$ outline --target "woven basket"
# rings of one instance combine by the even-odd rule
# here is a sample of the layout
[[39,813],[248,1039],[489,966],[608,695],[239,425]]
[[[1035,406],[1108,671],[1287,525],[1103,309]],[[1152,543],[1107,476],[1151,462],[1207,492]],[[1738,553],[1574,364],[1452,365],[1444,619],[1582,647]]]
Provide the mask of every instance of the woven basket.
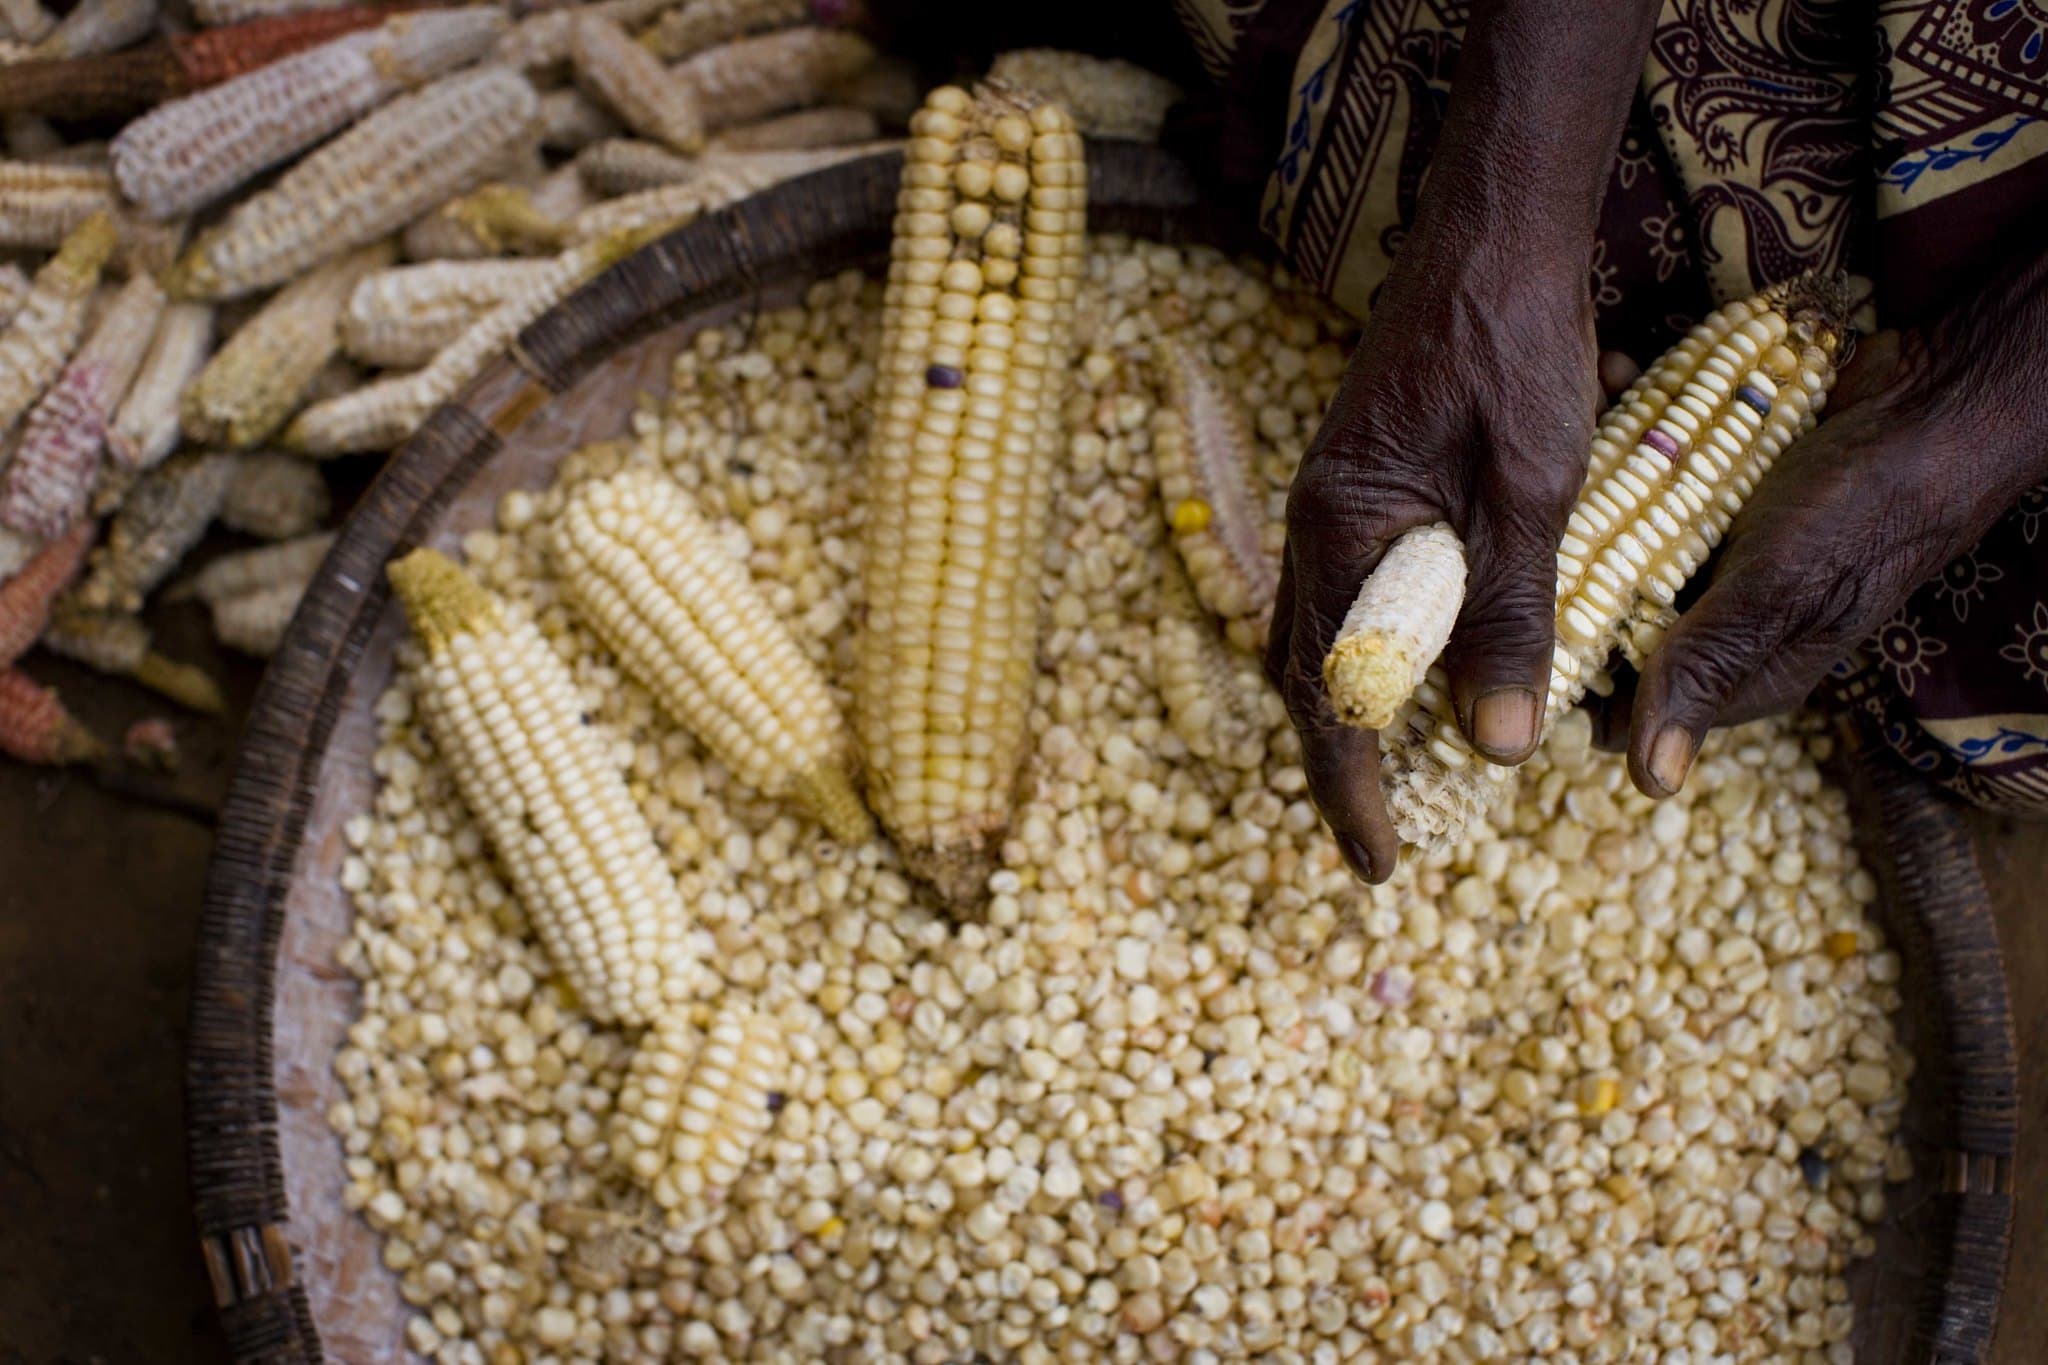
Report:
[[[504,490],[545,485],[568,449],[622,431],[637,393],[665,388],[669,359],[692,330],[788,299],[817,275],[883,259],[900,159],[890,154],[831,168],[682,229],[632,256],[532,325],[511,351],[426,423],[370,488],[317,577],[258,693],[221,825],[200,934],[187,1076],[190,1160],[202,1249],[236,1361],[413,1361],[400,1336],[408,1311],[366,1225],[342,1206],[341,1150],[323,1115],[341,1093],[329,1061],[357,1006],[355,983],[333,963],[353,912],[338,882],[344,818],[369,806],[374,701],[388,678],[399,628],[381,568],[390,557],[422,543],[451,548],[464,532],[487,525]],[[1984,887],[1960,815],[1845,731],[1839,776],[1852,791],[1864,852],[1883,885],[1881,920],[1907,961],[1905,1036],[1919,1059],[1906,1124],[1919,1174],[1894,1196],[1877,1257],[1856,1273],[1859,1360],[1881,1365],[1986,1359],[2010,1243],[2016,1102],[2014,1046],[2001,965]],[[1245,241],[1201,211],[1191,176],[1163,154],[1126,143],[1091,147],[1091,224],[1099,230],[1236,247]]]

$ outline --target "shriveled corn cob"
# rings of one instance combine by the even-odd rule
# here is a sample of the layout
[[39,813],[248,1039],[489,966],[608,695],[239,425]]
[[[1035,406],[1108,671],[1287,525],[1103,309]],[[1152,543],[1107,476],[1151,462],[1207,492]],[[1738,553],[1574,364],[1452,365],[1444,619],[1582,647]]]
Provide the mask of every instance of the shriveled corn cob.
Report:
[[575,25],[580,17],[592,14],[612,21],[631,31],[649,22],[679,0],[600,0],[596,3],[559,5],[523,19],[499,41],[493,59],[520,70],[534,71],[559,65],[570,59]]
[[552,150],[577,152],[592,144],[619,135],[620,125],[617,119],[600,103],[573,87],[565,87],[545,93],[541,99],[541,146]]
[[1094,136],[1158,142],[1168,110],[1183,96],[1179,87],[1166,78],[1127,61],[1050,48],[1012,50],[998,55],[990,68],[989,77],[1027,90],[1065,106],[1082,132]]
[[608,106],[632,129],[684,153],[700,150],[704,140],[703,123],[690,82],[677,79],[656,57],[634,42],[618,24],[595,14],[580,17],[575,28],[572,51],[578,83]]
[[[1742,504],[1781,452],[1813,426],[1848,346],[1840,288],[1835,281],[1804,276],[1718,310],[1650,368],[1605,416],[1594,439],[1586,481],[1558,551],[1557,636],[1545,714],[1547,724],[1575,703],[1615,650],[1640,663],[1675,617],[1674,598],[1719,542]],[[1381,772],[1397,833],[1411,844],[1452,840],[1490,804],[1510,770],[1478,760],[1457,725],[1443,672],[1432,668],[1404,713],[1381,735],[1387,749]],[[1366,590],[1399,595],[1399,575],[1374,573]]]
[[157,0],[79,0],[54,30],[35,46],[32,56],[39,59],[63,59],[117,50],[141,39],[149,33],[157,17]]
[[856,34],[820,27],[807,26],[734,41],[687,58],[671,68],[674,78],[692,92],[706,131],[752,122],[780,113],[825,101],[833,86],[856,73],[874,59],[874,47]]
[[19,268],[10,262],[0,263],[0,327],[4,327],[18,311],[27,298],[31,286],[29,279]]
[[880,134],[879,123],[870,111],[843,105],[828,105],[728,128],[708,139],[706,151],[714,154],[832,147],[875,140]]
[[0,336],[0,442],[59,372],[81,336],[102,269],[116,246],[116,230],[110,215],[96,215],[69,234],[55,256],[36,273],[29,292]]
[[680,60],[740,38],[794,27],[815,21],[813,0],[690,0],[662,16],[658,22],[641,35],[640,42],[664,61]]
[[0,669],[0,753],[19,761],[51,766],[96,762],[106,754],[106,745],[69,713],[53,690],[42,686],[12,667]]
[[199,667],[167,658],[153,650],[149,629],[134,615],[83,611],[61,602],[40,642],[46,650],[110,675],[128,678],[199,714],[218,714],[225,706],[217,684]]
[[1351,606],[1323,666],[1324,685],[1337,715],[1348,724],[1377,730],[1389,726],[1444,650],[1463,601],[1466,567],[1462,543],[1446,522],[1410,529],[1395,540]]
[[148,275],[137,275],[124,286],[106,314],[25,420],[13,458],[0,478],[0,574],[11,573],[43,544],[61,535],[84,514],[100,468],[107,430],[141,363],[166,301],[163,292]]
[[373,272],[358,282],[341,316],[342,347],[351,357],[369,366],[409,368],[424,364],[488,311],[541,281],[552,263],[541,259],[436,261]]
[[83,522],[42,548],[20,571],[0,585],[0,667],[10,666],[34,644],[47,622],[54,604],[83,566],[94,535],[94,527]]
[[1156,624],[1153,645],[1154,677],[1171,728],[1194,755],[1233,769],[1249,771],[1258,768],[1267,754],[1270,730],[1280,708],[1279,699],[1266,682],[1255,660],[1243,650],[1232,647],[1220,637],[1215,624],[1176,575],[1170,577],[1166,604]]
[[895,226],[867,466],[866,567],[867,613],[859,641],[858,714],[871,803],[914,871],[956,906],[977,900],[1009,820],[1015,772],[1023,751],[1039,624],[1039,599],[1074,305],[1083,264],[1086,171],[1080,138],[1063,112],[990,86],[974,94],[941,86],[913,119]]
[[433,551],[418,550],[388,566],[389,577],[425,656],[413,674],[427,732],[448,765],[464,802],[483,827],[541,943],[594,1018],[637,1026],[651,1023],[688,991],[685,911],[674,881],[604,742],[584,719],[575,684],[565,664],[532,623],[506,619],[497,602],[453,563]]
[[589,187],[602,196],[625,195],[688,181],[702,173],[702,158],[682,156],[656,143],[630,138],[611,138],[593,143],[578,153],[575,162]]
[[57,18],[36,0],[0,0],[0,35],[25,44],[34,44],[46,37],[57,25]]
[[340,349],[339,319],[359,280],[391,263],[395,253],[387,241],[333,259],[285,287],[232,335],[186,390],[181,409],[182,428],[188,438],[242,449],[256,444],[275,433],[298,408],[315,373]]
[[304,405],[310,406],[358,389],[369,381],[366,372],[345,356],[337,355],[330,358],[314,376],[307,388]]
[[628,1068],[611,1125],[611,1147],[621,1166],[649,1189],[657,1206],[683,1218],[708,1212],[739,1178],[774,1122],[773,1093],[786,1086],[791,1062],[778,1022],[761,1011],[737,1004],[721,1008],[702,1031],[692,1024],[690,1009],[673,1009],[659,1018],[642,1038]]
[[405,255],[412,260],[471,260],[495,257],[506,252],[544,252],[559,249],[568,225],[539,210],[528,187],[493,182],[449,201],[407,228],[403,239]]
[[232,297],[283,281],[322,259],[377,239],[474,184],[513,147],[529,142],[538,118],[538,97],[524,78],[501,67],[488,67],[453,75],[389,103],[301,161],[270,188],[243,201],[222,225],[201,236],[182,262],[177,287],[189,297]]
[[122,191],[152,217],[169,218],[207,205],[256,175],[311,146],[397,94],[475,59],[489,48],[506,26],[501,13],[485,7],[398,15],[374,31],[349,34],[216,87],[160,107],[124,128],[113,144],[114,170]]
[[183,392],[206,363],[214,341],[214,308],[205,303],[175,303],[166,307],[140,369],[116,415],[108,436],[107,455],[114,470],[130,475],[158,464],[175,448],[180,436],[180,405]]
[[700,157],[696,174],[688,180],[601,202],[577,216],[568,230],[572,241],[585,242],[629,231],[670,230],[781,183],[891,145],[886,143],[796,151],[760,152]]
[[237,467],[236,457],[216,451],[176,455],[138,479],[110,523],[105,544],[93,552],[90,572],[69,598],[81,610],[134,612],[201,539],[222,508]]
[[819,675],[745,570],[724,551],[684,490],[660,472],[632,471],[580,487],[555,522],[552,544],[566,595],[578,614],[675,720],[704,742],[723,765],[766,795],[794,797],[841,842],[860,843],[873,836],[873,825],[849,774],[852,738]]
[[327,532],[257,549],[227,554],[211,561],[186,583],[168,593],[171,598],[195,597],[211,607],[233,598],[257,592],[276,583],[308,583],[335,542],[335,533]]
[[219,519],[226,528],[267,540],[283,541],[310,534],[324,522],[332,506],[326,481],[317,467],[297,457],[270,452],[240,456],[220,509]]
[[1256,652],[1263,646],[1279,581],[1279,559],[1267,542],[1269,519],[1257,473],[1256,450],[1245,415],[1220,374],[1196,349],[1178,340],[1163,337],[1155,346],[1153,366],[1165,400],[1154,411],[1151,428],[1153,454],[1164,514],[1197,599],[1224,621],[1227,636],[1241,648]]
[[213,632],[220,643],[239,652],[266,659],[275,653],[291,620],[303,598],[307,581],[277,584],[212,604],[210,609]]
[[0,161],[0,248],[48,248],[95,214],[109,211],[114,207],[113,178],[104,170],[21,161]]
[[192,11],[200,23],[209,26],[240,23],[265,18],[296,15],[338,6],[346,0],[193,0]]

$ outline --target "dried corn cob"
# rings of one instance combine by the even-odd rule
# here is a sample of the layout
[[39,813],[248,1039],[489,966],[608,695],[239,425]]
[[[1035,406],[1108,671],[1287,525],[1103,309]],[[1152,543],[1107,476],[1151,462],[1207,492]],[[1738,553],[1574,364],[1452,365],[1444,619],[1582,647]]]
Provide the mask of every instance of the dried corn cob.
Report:
[[245,654],[266,659],[275,653],[304,595],[306,583],[276,585],[216,603],[210,609],[214,634],[221,644]]
[[88,141],[65,144],[38,158],[42,164],[90,169],[111,172],[111,143],[106,141]]
[[695,735],[738,777],[770,796],[792,795],[841,842],[860,843],[873,836],[873,826],[850,777],[851,738],[820,676],[744,570],[720,547],[687,494],[663,473],[630,472],[580,487],[557,519],[552,544],[567,597],[579,615],[675,720]]
[[1063,105],[1083,133],[1093,136],[1158,142],[1168,109],[1183,96],[1174,82],[1130,62],[1049,48],[1012,50],[998,55],[991,67],[990,79],[1006,82]]
[[34,47],[32,55],[38,59],[63,59],[117,50],[145,37],[155,23],[157,12],[156,0],[79,0],[53,31]]
[[163,717],[147,717],[133,722],[122,736],[122,756],[132,765],[151,771],[166,773],[177,771],[180,760],[175,729],[171,721]]
[[285,541],[312,533],[324,522],[332,506],[327,484],[318,468],[294,456],[268,452],[243,456],[238,461],[220,509],[219,519],[226,528],[267,540]]
[[478,181],[493,163],[530,139],[538,117],[538,97],[523,77],[502,68],[489,67],[453,75],[384,106],[300,162],[272,187],[242,202],[221,226],[203,235],[183,261],[177,288],[190,297],[231,297],[280,282],[328,256],[376,240]]
[[494,60],[521,70],[533,71],[558,65],[570,59],[575,24],[581,16],[593,15],[613,21],[630,31],[646,24],[679,0],[601,0],[597,3],[561,5],[523,19],[500,41],[494,54]]
[[31,286],[29,279],[19,268],[11,263],[0,263],[0,327],[4,327],[18,311],[27,298]]
[[726,129],[710,138],[705,151],[715,154],[831,147],[875,140],[881,134],[875,116],[866,110],[840,104],[803,110]]
[[261,548],[224,555],[208,563],[188,582],[167,594],[172,599],[195,597],[212,607],[233,598],[258,592],[278,583],[308,583],[333,545],[335,534],[328,532]]
[[1251,656],[1227,644],[1218,634],[1215,624],[1177,575],[1170,575],[1166,606],[1154,628],[1154,677],[1172,729],[1194,755],[1236,770],[1254,770],[1265,760],[1272,723],[1284,718],[1284,709]]
[[193,0],[192,11],[200,23],[209,26],[233,24],[261,19],[295,15],[342,5],[345,0]]
[[884,127],[903,127],[919,106],[923,83],[915,66],[903,57],[879,54],[876,59],[860,70],[831,84],[824,97],[830,102],[862,109],[874,115]]
[[48,248],[95,214],[110,211],[114,204],[112,176],[102,170],[20,161],[0,161],[0,247]]
[[101,270],[116,246],[116,230],[110,216],[97,215],[72,232],[54,257],[36,273],[29,292],[0,336],[0,442],[61,369],[81,336]]
[[866,567],[867,613],[860,638],[857,696],[871,802],[915,872],[956,905],[977,899],[1008,821],[1014,775],[1023,750],[1039,622],[1039,597],[1073,309],[1082,269],[1086,174],[1080,138],[1063,112],[987,86],[974,95],[941,86],[914,118],[898,204],[867,468]]
[[874,48],[864,39],[852,33],[811,26],[737,40],[681,61],[671,68],[673,76],[693,94],[706,131],[754,122],[778,113],[825,101],[833,85],[848,78],[874,59]]
[[558,249],[567,230],[565,223],[539,211],[528,188],[494,182],[451,200],[408,228],[403,238],[406,257],[415,260],[471,260],[495,257],[506,252],[544,252]]
[[595,201],[579,170],[572,164],[563,164],[549,172],[529,188],[529,203],[541,219],[552,224],[555,249],[566,239],[569,224]]
[[538,258],[517,260],[439,261],[397,267],[370,274],[358,282],[343,312],[340,325],[343,349],[356,360],[377,367],[408,368],[422,365],[494,307],[542,282],[552,263]]
[[629,1065],[611,1124],[611,1146],[622,1167],[649,1188],[656,1204],[674,1215],[705,1213],[740,1176],[775,1119],[771,1094],[785,1085],[791,1064],[787,1047],[774,1018],[742,1005],[721,1008],[701,1033],[691,1022],[691,1010],[674,1009],[659,1017],[643,1037]]
[[[1805,276],[1718,310],[1650,368],[1603,418],[1593,443],[1586,483],[1566,527],[1558,555],[1557,637],[1545,722],[1573,706],[1616,648],[1634,663],[1645,657],[1674,618],[1674,597],[1721,539],[1735,514],[1782,450],[1813,426],[1847,347],[1840,288],[1833,282]],[[1489,805],[1511,770],[1478,761],[1455,721],[1443,673],[1432,668],[1403,714],[1382,735],[1387,751],[1381,772],[1397,833],[1411,844],[1452,840]],[[1375,592],[1403,593],[1398,573],[1384,583],[1374,574]]]
[[632,129],[683,152],[694,152],[702,148],[705,133],[690,83],[675,78],[652,53],[635,43],[618,24],[595,15],[584,15],[576,24],[572,53],[579,84],[610,107]]
[[203,714],[218,714],[224,705],[217,683],[199,667],[166,658],[152,650],[150,632],[137,617],[126,614],[86,612],[61,603],[40,643],[52,652],[113,676],[129,678],[192,711]]
[[116,470],[129,475],[158,464],[174,449],[180,436],[180,402],[185,389],[205,364],[214,340],[214,309],[210,304],[180,303],[167,306],[135,381],[118,410],[108,437],[108,460]]
[[82,522],[38,552],[17,574],[0,585],[0,667],[9,667],[33,645],[47,623],[53,604],[83,566],[94,535],[94,527]]
[[702,172],[701,158],[682,156],[656,143],[630,138],[610,138],[591,144],[577,154],[575,163],[592,191],[605,196],[625,195],[692,180]]
[[36,0],[0,0],[0,35],[25,44],[33,44],[41,41],[58,26],[56,18]]
[[13,458],[0,478],[0,574],[11,573],[43,544],[61,535],[84,514],[99,471],[108,426],[134,378],[165,305],[164,293],[148,275],[137,275],[124,286],[102,320],[26,418]]
[[844,161],[866,156],[890,143],[798,151],[762,152],[700,157],[696,174],[688,180],[601,202],[577,216],[568,230],[572,241],[585,242],[628,231],[667,231],[781,183]]
[[339,319],[349,297],[362,277],[389,264],[395,255],[389,243],[379,243],[331,260],[279,291],[259,313],[237,330],[186,390],[181,408],[182,430],[191,439],[245,449],[273,435],[298,408],[314,375],[340,347]]
[[1242,410],[1208,359],[1181,341],[1164,338],[1155,345],[1154,370],[1165,400],[1154,412],[1150,431],[1162,507],[1198,601],[1224,621],[1226,633],[1238,647],[1257,652],[1263,645],[1279,580],[1278,556],[1268,547],[1265,497],[1257,475],[1256,448]]
[[649,1024],[687,992],[685,912],[676,885],[604,742],[582,717],[576,686],[565,664],[533,624],[506,619],[495,600],[444,556],[421,549],[389,565],[389,577],[425,656],[413,671],[422,717],[468,808],[483,827],[539,939],[592,1015],[604,1022]]
[[1345,723],[1377,730],[1390,725],[1443,651],[1462,605],[1466,571],[1462,542],[1447,524],[1439,522],[1407,531],[1388,548],[1379,566],[1355,599],[1324,662],[1323,677],[1334,710]]
[[664,61],[676,61],[742,38],[789,28],[816,21],[811,0],[689,0],[666,14],[640,37],[642,44]]
[[543,147],[553,150],[576,152],[598,141],[618,135],[620,124],[603,105],[572,86],[548,92],[542,96],[540,142]]
[[55,692],[36,683],[16,668],[0,669],[0,753],[19,761],[45,765],[65,765],[98,761],[106,754],[105,745],[66,710]]
[[111,521],[105,544],[93,553],[90,573],[70,596],[70,602],[81,610],[134,612],[200,540],[223,506],[238,461],[232,456],[214,451],[176,456],[139,478]]
[[349,34],[216,87],[160,107],[126,127],[113,143],[114,167],[122,192],[158,220],[192,212],[321,140],[402,91],[469,62],[488,49],[505,27],[501,12],[482,8],[401,14],[372,32]]

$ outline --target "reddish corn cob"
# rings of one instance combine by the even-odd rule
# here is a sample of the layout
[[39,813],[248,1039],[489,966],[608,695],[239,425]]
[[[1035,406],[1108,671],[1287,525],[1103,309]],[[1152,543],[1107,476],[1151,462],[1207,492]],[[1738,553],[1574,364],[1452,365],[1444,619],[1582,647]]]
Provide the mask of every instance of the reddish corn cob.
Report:
[[630,128],[682,152],[695,152],[703,146],[703,124],[690,83],[675,79],[657,58],[635,43],[617,23],[588,14],[579,18],[574,30],[572,52],[579,83],[610,107]]
[[157,464],[171,452],[180,437],[180,401],[187,386],[205,364],[214,340],[214,308],[209,304],[181,303],[167,306],[138,375],[118,411],[108,437],[108,462],[128,476]]
[[81,0],[48,36],[35,46],[33,56],[43,59],[63,59],[116,50],[145,37],[155,22],[157,11],[156,0]]
[[0,670],[0,752],[19,761],[52,766],[96,761],[106,753],[105,745],[68,712],[54,691],[41,686],[15,668]]
[[312,533],[326,518],[331,506],[327,483],[315,465],[293,456],[271,452],[240,457],[219,512],[219,521],[227,528],[266,540],[281,541]]
[[875,58],[873,46],[855,34],[811,26],[747,38],[705,51],[671,67],[674,76],[693,93],[707,131],[751,122],[823,101],[833,86],[858,72]]
[[68,236],[56,255],[37,272],[28,293],[0,338],[0,440],[62,368],[80,338],[101,272],[116,244],[116,230],[110,215],[97,215]]
[[43,548],[13,577],[0,586],[0,667],[8,667],[31,647],[47,623],[53,604],[82,567],[93,538],[92,524],[83,522]]
[[186,708],[204,714],[217,714],[225,705],[217,684],[202,669],[153,652],[149,630],[133,615],[87,612],[61,603],[40,643],[51,652],[113,676],[130,678]]
[[223,453],[205,452],[174,457],[138,480],[111,522],[105,544],[93,553],[91,571],[70,597],[71,603],[85,610],[134,612],[202,537],[222,507],[238,465],[235,457]]

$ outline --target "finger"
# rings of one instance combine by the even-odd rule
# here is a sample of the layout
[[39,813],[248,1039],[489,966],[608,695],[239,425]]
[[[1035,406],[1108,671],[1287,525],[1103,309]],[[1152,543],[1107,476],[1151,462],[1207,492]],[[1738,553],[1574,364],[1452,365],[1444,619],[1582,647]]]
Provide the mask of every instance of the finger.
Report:
[[1718,576],[1698,602],[1678,620],[1646,662],[1637,685],[1629,735],[1628,764],[1632,780],[1641,792],[1656,799],[1681,790],[1703,737],[1742,696],[1755,694],[1755,682],[1778,673],[1773,660],[1785,652],[1792,627],[1787,616],[1747,587],[1748,575]]
[[[1555,643],[1556,545],[1563,512],[1532,505],[1528,491],[1497,486],[1481,488],[1467,545],[1469,561],[1467,597],[1444,657],[1458,720],[1480,754],[1494,763],[1518,764],[1532,753],[1539,738]],[[1482,476],[1482,485],[1497,481],[1492,474]]]
[[1633,358],[1620,351],[1605,351],[1600,354],[1598,362],[1598,376],[1601,389],[1609,403],[1618,398],[1641,374],[1641,367]]
[[1400,843],[1386,810],[1380,787],[1380,757],[1377,733],[1341,723],[1330,708],[1318,667],[1303,667],[1301,652],[1293,653],[1282,681],[1282,696],[1302,744],[1304,769],[1312,801],[1328,825],[1348,865],[1363,880],[1382,883],[1392,874]]

